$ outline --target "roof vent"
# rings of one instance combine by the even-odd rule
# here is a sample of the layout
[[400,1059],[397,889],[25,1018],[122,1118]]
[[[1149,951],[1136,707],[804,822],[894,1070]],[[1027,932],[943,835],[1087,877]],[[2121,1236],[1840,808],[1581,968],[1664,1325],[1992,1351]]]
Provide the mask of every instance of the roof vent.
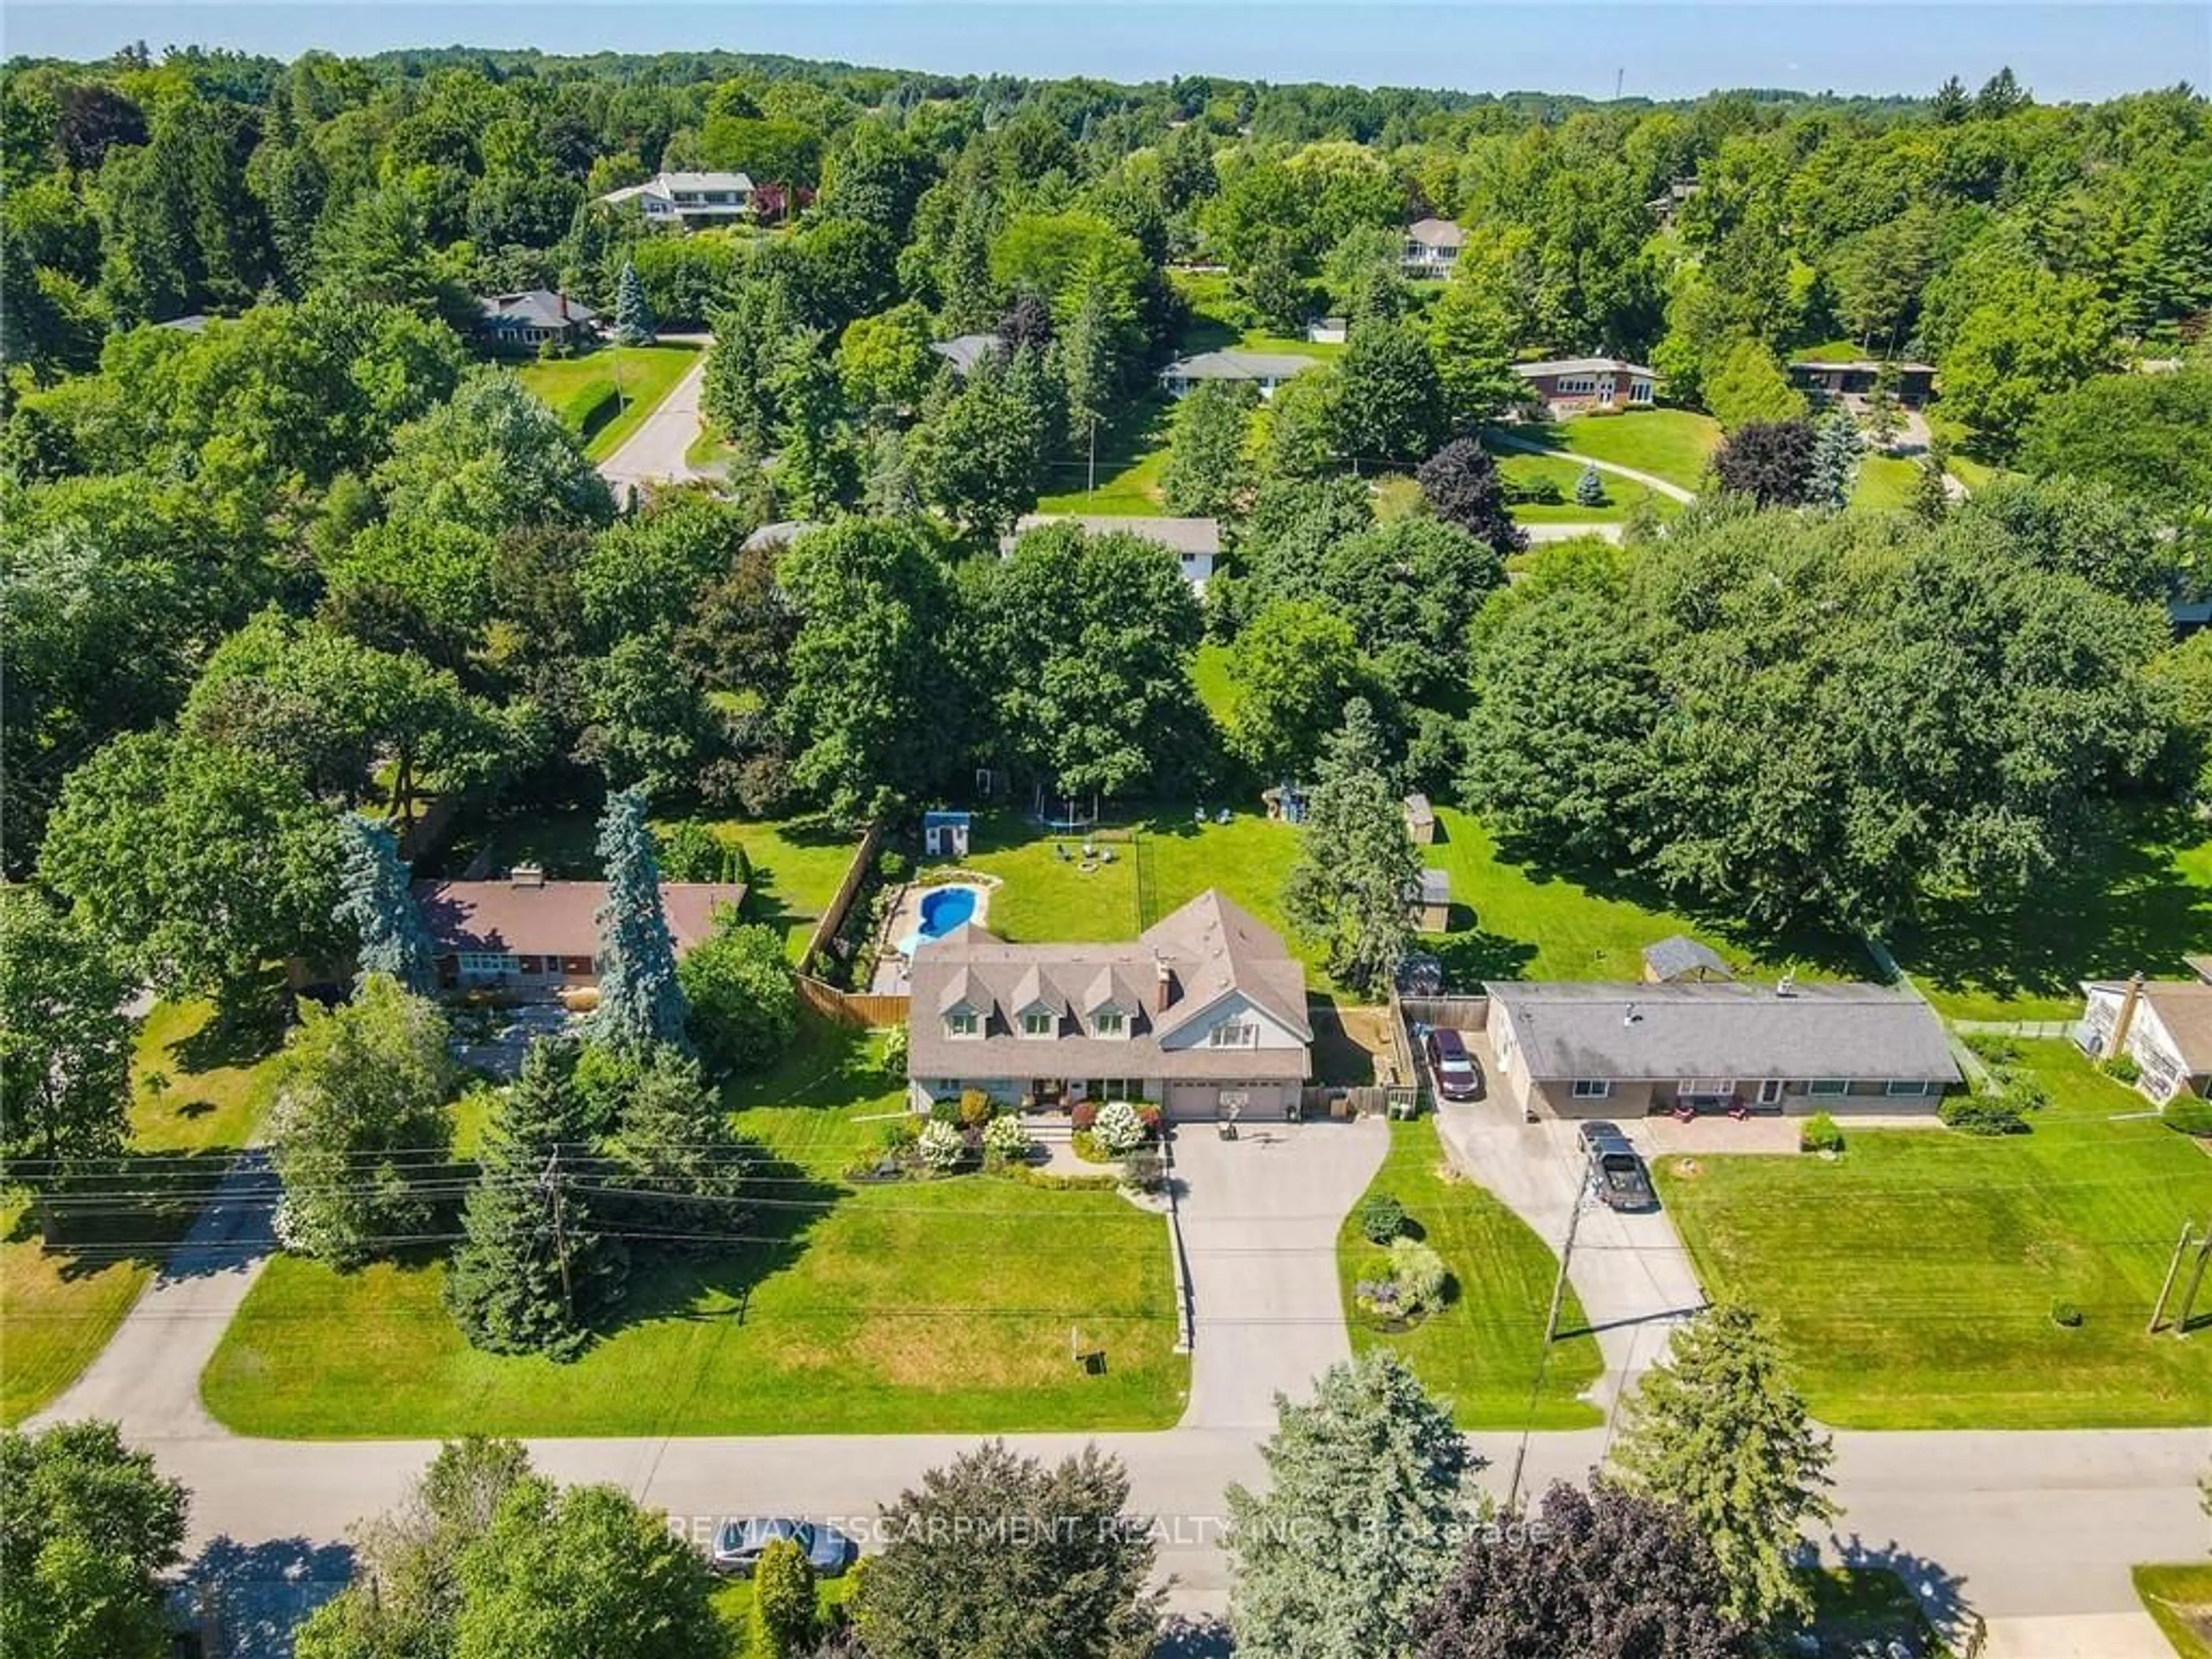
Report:
[[542,888],[545,884],[545,873],[543,865],[535,863],[524,863],[513,866],[510,873],[510,885],[516,888]]

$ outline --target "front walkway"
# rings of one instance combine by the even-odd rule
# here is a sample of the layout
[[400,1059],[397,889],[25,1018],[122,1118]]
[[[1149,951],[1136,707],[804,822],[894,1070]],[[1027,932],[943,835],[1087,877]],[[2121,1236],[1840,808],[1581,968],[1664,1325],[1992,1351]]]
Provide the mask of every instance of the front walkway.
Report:
[[1652,473],[1491,428],[1481,435],[1484,446],[1511,452],[1580,461],[1602,473],[1620,477],[1638,483],[1669,499],[1686,504],[1696,499],[1695,492]]
[[1173,1142],[1180,1229],[1194,1315],[1191,1393],[1180,1428],[1271,1431],[1276,1424],[1275,1395],[1304,1397],[1320,1372],[1352,1357],[1338,1275],[1336,1241],[1340,1224],[1380,1168],[1390,1140],[1381,1119],[1246,1124],[1236,1140],[1223,1140],[1210,1125],[1179,1125]]

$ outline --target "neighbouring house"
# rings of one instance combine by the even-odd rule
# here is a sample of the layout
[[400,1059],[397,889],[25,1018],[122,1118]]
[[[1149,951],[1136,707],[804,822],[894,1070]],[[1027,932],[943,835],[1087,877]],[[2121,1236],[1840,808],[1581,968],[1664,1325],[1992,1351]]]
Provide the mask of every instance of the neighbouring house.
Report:
[[1942,1020],[1927,1004],[1909,991],[1867,983],[1790,983],[1774,985],[1724,981],[1667,983],[1495,982],[1489,984],[1486,1032],[1498,1089],[1528,1116],[1610,1117],[1678,1109],[1851,1113],[1933,1110],[1960,1076]]
[[2169,601],[2169,617],[2177,639],[2184,639],[2198,631],[2212,627],[2212,598],[2182,599],[2178,597]]
[[1280,385],[1317,365],[1318,358],[1296,354],[1223,350],[1201,353],[1176,361],[1160,371],[1160,384],[1172,396],[1182,398],[1198,385],[1209,380],[1245,381],[1255,385],[1262,399],[1271,398]]
[[2086,982],[2084,1013],[2074,1033],[2077,1044],[2092,1057],[2103,1061],[2124,1054],[2139,1068],[2136,1085],[2151,1100],[2160,1104],[2184,1096],[2212,1097],[2212,958],[2193,958],[2190,963],[2197,978],[2154,981],[2137,974],[2124,981]]
[[1587,357],[1517,363],[1514,371],[1528,383],[1532,397],[1547,417],[1557,419],[1586,412],[1651,405],[1657,376],[1653,369],[1616,358]]
[[1279,1119],[1297,1111],[1311,1066],[1304,969],[1276,933],[1210,888],[1126,944],[1012,944],[971,923],[918,949],[912,962],[908,1071],[910,1106],[917,1111],[973,1089],[1000,1101],[1041,1107],[1084,1101],[1151,1100],[1174,1120],[1208,1121],[1226,1115]]
[[1310,319],[1305,329],[1305,337],[1310,343],[1342,344],[1348,340],[1348,320],[1340,315]]
[[1014,538],[1029,531],[1058,523],[1075,524],[1091,535],[1122,532],[1157,544],[1176,556],[1182,576],[1201,597],[1211,578],[1222,544],[1218,521],[1210,518],[1193,518],[1068,514],[1028,514],[1017,520]]
[[923,818],[923,836],[925,853],[931,857],[965,858],[969,854],[973,815],[964,811],[936,810],[925,811]]
[[1408,920],[1419,933],[1442,933],[1450,930],[1450,884],[1448,872],[1437,867],[1422,868],[1408,900]]
[[1899,405],[1913,409],[1923,405],[1934,395],[1934,365],[1903,360],[1888,363],[1869,359],[1835,361],[1792,360],[1787,367],[1791,382],[1820,404],[1837,403],[1855,413],[1863,411],[1886,366],[1895,372],[1894,394]]
[[1418,845],[1433,844],[1436,837],[1437,822],[1432,805],[1425,793],[1414,793],[1405,797],[1403,804],[1404,817],[1409,838]]
[[1646,983],[1697,983],[1732,980],[1734,975],[1719,955],[1704,944],[1678,933],[1642,949],[1643,977]]
[[193,313],[155,323],[154,326],[169,331],[196,335],[204,332],[212,319],[206,313]]
[[[597,985],[598,914],[609,890],[603,882],[548,880],[538,866],[521,865],[505,879],[415,881],[412,892],[433,944],[440,987],[445,990],[501,990],[524,999],[550,999],[560,991]],[[679,957],[714,933],[720,911],[740,906],[747,890],[743,884],[664,882],[662,907]]]
[[1466,242],[1466,231],[1455,222],[1431,217],[1420,220],[1407,228],[1401,264],[1404,276],[1417,279],[1449,277]]
[[745,552],[779,551],[787,547],[800,537],[819,526],[815,520],[782,520],[765,524],[749,534],[741,544],[741,550]]
[[515,293],[479,297],[478,336],[493,349],[505,350],[533,350],[549,341],[573,348],[586,340],[593,332],[598,313],[592,308],[556,290],[534,289]]
[[930,349],[945,360],[956,374],[964,378],[985,356],[1003,354],[1006,345],[1003,337],[994,332],[961,334],[947,340],[933,343]]
[[1657,196],[1647,201],[1646,206],[1652,212],[1662,228],[1671,226],[1682,206],[1699,192],[1701,186],[1697,179],[1674,181]]
[[621,188],[601,196],[598,200],[611,206],[635,201],[650,223],[677,225],[687,230],[736,222],[750,214],[756,188],[747,174],[741,172],[663,172],[644,183]]

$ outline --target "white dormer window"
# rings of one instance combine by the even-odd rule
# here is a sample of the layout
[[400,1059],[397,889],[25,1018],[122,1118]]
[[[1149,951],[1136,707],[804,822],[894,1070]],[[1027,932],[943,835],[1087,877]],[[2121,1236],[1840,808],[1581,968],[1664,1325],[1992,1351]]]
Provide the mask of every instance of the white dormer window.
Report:
[[1093,1036],[1107,1038],[1120,1038],[1126,1033],[1126,1017],[1119,1009],[1109,1009],[1100,1010],[1092,1018]]
[[1242,1018],[1231,1018],[1212,1027],[1208,1035],[1208,1046],[1214,1048],[1245,1048],[1258,1047],[1259,1028],[1256,1021]]
[[974,1037],[978,1035],[979,1024],[977,1017],[973,1011],[963,1009],[950,1012],[945,1016],[945,1024],[946,1036],[953,1038]]
[[1051,1037],[1054,1033],[1055,1019],[1048,1010],[1033,1009],[1021,1015],[1021,1029],[1023,1036],[1033,1038]]

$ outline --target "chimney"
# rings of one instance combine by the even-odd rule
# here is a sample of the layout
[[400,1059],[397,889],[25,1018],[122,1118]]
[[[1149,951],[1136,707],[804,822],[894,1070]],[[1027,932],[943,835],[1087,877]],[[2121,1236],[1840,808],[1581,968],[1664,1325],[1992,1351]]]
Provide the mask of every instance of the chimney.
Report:
[[525,863],[514,866],[510,872],[510,887],[535,889],[543,887],[545,884],[544,866],[535,863]]
[[2142,970],[2136,970],[2128,981],[2103,1058],[2111,1059],[2122,1054],[2134,1019],[2144,981]]
[[1174,1000],[1174,981],[1172,971],[1165,961],[1156,957],[1156,979],[1154,1012],[1158,1013],[1166,1012]]

